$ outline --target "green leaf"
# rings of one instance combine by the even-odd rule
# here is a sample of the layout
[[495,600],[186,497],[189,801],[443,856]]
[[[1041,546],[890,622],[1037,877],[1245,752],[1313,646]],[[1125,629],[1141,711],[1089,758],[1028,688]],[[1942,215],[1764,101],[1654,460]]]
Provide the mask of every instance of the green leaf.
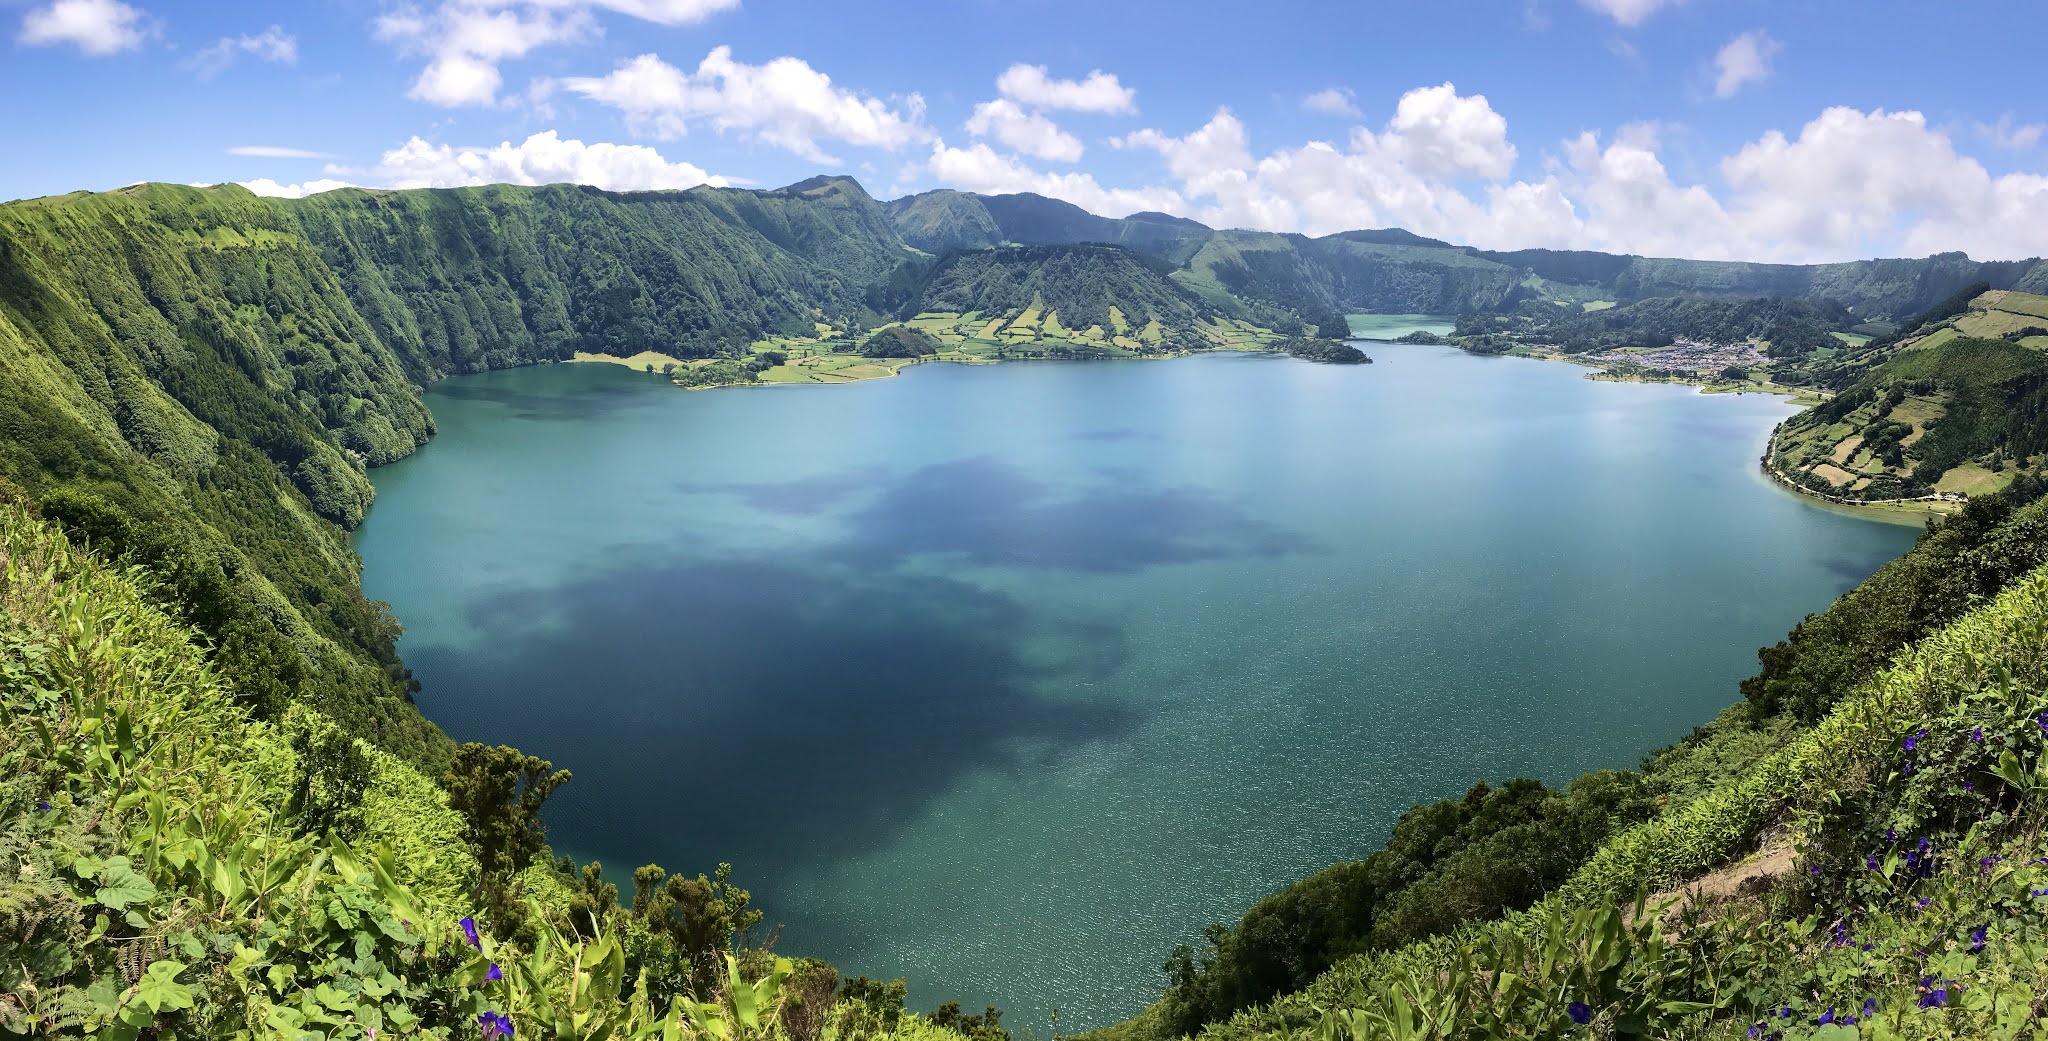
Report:
[[100,883],[93,898],[99,903],[115,910],[123,910],[132,904],[145,903],[156,896],[156,889],[148,879],[135,872],[125,857],[117,857],[108,861],[99,875]]
[[177,982],[175,978],[187,968],[182,962],[163,960],[151,964],[137,985],[136,1000],[154,1012],[192,1008],[194,1003],[193,991],[189,986]]
[[353,996],[343,991],[334,988],[325,983],[315,986],[314,997],[322,1006],[334,1011],[345,1013],[354,1011],[356,1004]]

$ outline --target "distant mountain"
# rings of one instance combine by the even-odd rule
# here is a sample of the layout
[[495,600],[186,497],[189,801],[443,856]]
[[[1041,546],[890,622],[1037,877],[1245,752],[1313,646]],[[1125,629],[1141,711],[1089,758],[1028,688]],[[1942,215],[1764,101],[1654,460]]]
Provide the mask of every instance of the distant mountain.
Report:
[[1586,251],[1532,249],[1502,252],[1460,246],[1397,229],[1350,231],[1319,237],[1238,230],[1218,231],[1191,220],[1153,212],[1106,219],[1063,201],[1032,194],[985,196],[941,190],[884,204],[905,243],[933,252],[998,244],[1115,243],[1164,259],[1183,269],[1174,277],[1226,310],[1275,308],[1299,315],[1325,311],[1456,314],[1501,309],[1528,297],[1624,303],[1663,295],[1776,296],[1839,303],[1867,319],[1894,319],[1916,313],[1964,286],[1983,280],[1994,288],[2048,292],[2048,264],[2038,260],[1980,263],[1960,254],[1815,265],[1791,265],[1653,258]]

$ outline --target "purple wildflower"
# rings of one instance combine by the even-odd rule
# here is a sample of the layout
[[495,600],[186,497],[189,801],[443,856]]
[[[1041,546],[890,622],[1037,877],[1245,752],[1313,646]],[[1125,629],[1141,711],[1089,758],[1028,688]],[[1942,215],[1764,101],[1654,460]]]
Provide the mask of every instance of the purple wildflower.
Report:
[[53,812],[53,806],[46,800],[39,800],[38,805],[38,811],[45,813]]
[[1988,924],[1980,924],[1970,935],[1973,942],[1971,949],[1973,953],[1982,951],[1986,943]]
[[1978,725],[1973,730],[1971,740],[1975,743],[1982,743],[1984,738],[1982,725]]
[[1931,902],[1931,898],[1927,897],[1918,899],[1917,904],[1919,908],[1924,909]]
[[1759,1037],[1763,1028],[1764,1023],[1760,1022],[1752,1025],[1747,1032],[1747,1038],[1754,1039]]
[[1865,943],[1861,949],[1866,952],[1874,950],[1874,944]]
[[1974,782],[1964,781],[1961,786],[1965,791],[1974,792],[1976,786],[1975,786]]
[[1897,841],[1897,835],[1895,829],[1888,828],[1885,836],[1885,840],[1888,845],[1895,845]]
[[1791,1018],[1793,1011],[1789,1006],[1781,1007],[1779,1014],[1779,1018]]
[[491,981],[499,981],[503,979],[502,973],[498,964],[494,962],[490,964],[486,976],[486,980]]
[[1903,767],[1903,774],[1909,776],[1914,772],[1914,763],[1910,761],[1906,761]]
[[1864,1004],[1862,1014],[1865,1019],[1875,1015],[1876,1007],[1876,1002],[1874,997],[1868,998]]
[[1817,1025],[1827,1025],[1835,1022],[1835,1008],[1831,1006],[1822,1014],[1817,1021]]
[[483,1041],[491,1041],[500,1036],[497,1014],[489,1011],[478,1014],[477,1020]]
[[1577,1024],[1584,1025],[1590,1022],[1592,1014],[1590,1007],[1585,1002],[1574,1001],[1567,1006],[1567,1014],[1570,1019]]
[[463,917],[459,923],[466,936],[468,942],[480,951],[480,939],[473,917]]
[[1935,986],[1935,978],[1931,976],[1923,979],[1919,985],[1919,1007],[1924,1009],[1945,1007],[1949,1000],[1948,985],[1950,981],[1942,981],[1940,986]]
[[1872,871],[1878,870],[1880,865],[1875,855],[1866,855],[1866,869]]

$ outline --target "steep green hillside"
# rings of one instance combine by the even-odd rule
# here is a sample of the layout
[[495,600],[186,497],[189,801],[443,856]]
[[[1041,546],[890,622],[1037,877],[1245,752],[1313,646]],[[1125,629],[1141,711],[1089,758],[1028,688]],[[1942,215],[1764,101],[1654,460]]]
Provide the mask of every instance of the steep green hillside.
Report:
[[703,357],[736,351],[762,336],[809,332],[817,320],[845,326],[862,318],[864,292],[906,257],[879,206],[851,181],[819,179],[769,193],[719,189],[618,194],[565,185],[408,192],[335,191],[287,204],[298,225],[342,278],[357,307],[421,382],[449,373],[568,358],[578,351],[629,356],[650,348],[675,357]]
[[883,204],[904,244],[935,254],[951,250],[988,248],[1003,244],[1003,232],[979,197],[970,193],[942,189],[890,201]]
[[362,598],[345,527],[360,521],[372,495],[362,467],[408,454],[432,432],[404,366],[349,303],[343,285],[280,208],[237,189],[209,191],[160,185],[101,195],[79,195],[0,206],[0,476],[42,499],[46,511],[109,552],[127,552],[161,572],[187,621],[205,631],[245,701],[270,715],[299,700],[313,703],[363,736],[426,762],[442,754],[443,738],[408,705],[388,614]]
[[142,575],[92,559],[16,503],[0,503],[0,901],[0,1031],[10,1036],[337,1038],[493,1036],[817,1041],[821,1038],[1008,1041],[988,1017],[906,1015],[901,987],[840,978],[832,966],[751,949],[749,931],[762,918],[721,868],[715,877],[670,876],[651,865],[634,872],[634,904],[623,908],[596,864],[574,872],[553,864],[535,813],[547,789],[569,777],[509,750],[466,746],[438,783],[299,708],[272,724],[250,719],[192,631],[158,609]]
[[1782,478],[1815,493],[1851,500],[1908,498],[1932,494],[1977,495],[1996,490],[2021,473],[2038,473],[2048,456],[2048,297],[1992,290],[1940,305],[1895,334],[1811,367],[1813,380],[1845,384],[1833,398],[1785,422],[1773,440],[1769,464]]
[[[1335,1029],[1344,1037],[1569,1037],[1568,1002],[1584,1001],[1614,1036],[1740,1036],[1767,1011],[1793,1009],[1771,1027],[1802,1038],[1829,1004],[1865,1019],[1864,998],[1919,1029],[1878,1036],[1985,1037],[1945,1014],[1918,1021],[1918,981],[1930,970],[1985,992],[2042,978],[2048,953],[2026,940],[2048,920],[2048,902],[2009,903],[2014,893],[2048,886],[2037,846],[2046,724],[2038,681],[2048,661],[2048,505],[2035,481],[2021,495],[1984,498],[1760,657],[1765,668],[1743,687],[1747,700],[1679,745],[1646,758],[1641,770],[1588,773],[1561,791],[1523,780],[1410,810],[1381,851],[1361,862],[1339,863],[1258,903],[1236,926],[1211,929],[1201,950],[1185,948],[1168,960],[1166,998],[1132,1022],[1087,1035],[1100,1041],[1175,1037],[1246,1038]],[[1700,878],[1709,897],[1686,897],[1698,919],[1664,918],[1670,941],[1608,932],[1645,919],[1628,908],[1640,891],[1680,895],[1679,884]],[[1936,951],[1999,918],[1996,956],[1921,966],[1913,947]],[[1890,902],[1925,897],[1941,911],[1916,923],[1894,918]],[[1874,944],[1853,965],[1834,960],[1843,932]],[[1396,990],[1422,1020],[1397,1030]],[[1746,953],[1725,941],[1742,933],[1770,939]],[[1489,987],[1503,968],[1520,977],[1504,992]],[[1589,931],[1607,945],[1607,956],[1583,948]]]
[[267,717],[308,702],[359,735],[433,768],[450,753],[445,739],[409,705],[409,678],[392,650],[396,621],[361,595],[346,531],[362,519],[373,494],[364,469],[410,454],[434,432],[417,388],[445,374],[568,358],[578,351],[719,359],[737,372],[751,343],[782,333],[873,323],[866,296],[911,259],[880,207],[851,180],[819,178],[772,192],[721,190],[616,194],[569,186],[394,192],[346,190],[290,202],[258,198],[235,186],[206,189],[161,185],[0,205],[0,478],[20,486],[74,532],[159,570],[186,619],[206,633],[246,702]]

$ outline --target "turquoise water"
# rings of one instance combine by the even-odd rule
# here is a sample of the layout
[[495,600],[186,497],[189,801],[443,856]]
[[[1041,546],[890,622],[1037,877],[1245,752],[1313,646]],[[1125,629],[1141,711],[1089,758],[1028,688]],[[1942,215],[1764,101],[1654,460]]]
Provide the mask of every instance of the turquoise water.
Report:
[[424,452],[375,472],[379,500],[359,536],[368,594],[396,605],[424,711],[459,739],[511,743],[575,771],[547,814],[559,850],[603,861],[616,881],[650,860],[694,873],[727,861],[783,930],[778,947],[878,978],[909,977],[913,1004],[1002,1005],[1012,1026],[1094,1027],[1156,998],[1166,952],[1292,879],[1377,848],[1402,808],[1514,775],[1561,781],[1587,768],[1630,765],[1734,701],[1757,648],[1909,546],[1915,531],[1818,511],[1769,485],[1754,465],[1783,401],[1589,380],[1567,365],[1373,342],[1374,366],[1320,366],[1277,356],[1221,355],[1155,362],[930,365],[862,384],[686,392],[613,365],[552,366],[448,379],[428,393],[441,433]]

